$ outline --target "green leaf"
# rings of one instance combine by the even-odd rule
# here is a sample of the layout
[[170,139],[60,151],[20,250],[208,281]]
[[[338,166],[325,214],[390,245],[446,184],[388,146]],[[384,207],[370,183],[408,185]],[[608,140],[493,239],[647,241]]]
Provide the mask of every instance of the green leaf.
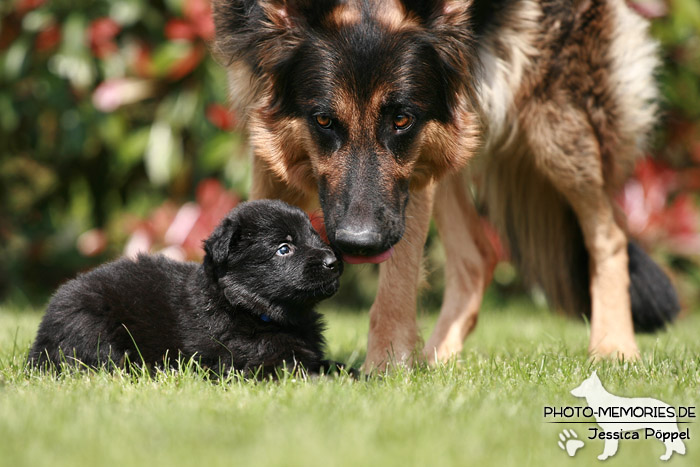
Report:
[[98,126],[99,136],[104,142],[110,145],[120,145],[124,140],[124,134],[126,130],[126,124],[122,115],[118,113],[113,113],[99,119]]
[[30,42],[27,37],[21,37],[14,41],[7,50],[4,62],[5,76],[3,81],[13,81],[21,76],[27,62]]
[[62,52],[66,54],[78,55],[84,52],[87,47],[87,42],[86,38],[87,34],[87,20],[82,13],[72,13],[64,22],[62,33],[63,38],[62,47]]
[[146,149],[145,166],[148,177],[153,184],[162,186],[169,182],[182,164],[183,156],[183,150],[181,136],[167,122],[161,121],[156,121],[152,126],[149,135],[148,144]]
[[53,20],[53,14],[49,11],[45,9],[39,9],[28,12],[22,21],[22,26],[24,30],[31,32],[39,32],[48,26]]
[[129,133],[118,147],[116,155],[116,167],[122,172],[126,172],[143,160],[148,145],[149,137],[151,131],[151,127],[143,127]]
[[188,55],[192,48],[191,44],[181,41],[175,42],[167,42],[157,47],[153,55],[153,64],[157,74],[160,76],[166,75],[174,64]]
[[227,133],[220,133],[206,143],[197,159],[197,165],[206,172],[212,172],[220,170],[225,166],[227,162],[232,156],[238,144],[236,135]]
[[4,93],[0,93],[0,127],[5,132],[9,133],[15,130],[19,123],[19,116],[15,110],[10,96]]
[[88,88],[95,82],[96,76],[96,71],[94,63],[91,57],[88,53],[82,53],[78,54],[55,54],[49,61],[49,70],[57,76],[68,79],[73,87],[77,89],[84,90]]
[[142,17],[144,12],[145,2],[138,0],[110,0],[111,3],[109,16],[123,26],[129,26],[134,24]]
[[177,16],[181,16],[183,14],[183,10],[184,0],[165,0],[165,4],[167,9],[173,14]]
[[157,109],[156,114],[157,119],[166,121],[172,126],[178,129],[188,126],[192,121],[198,107],[199,97],[198,89],[185,89],[164,99]]

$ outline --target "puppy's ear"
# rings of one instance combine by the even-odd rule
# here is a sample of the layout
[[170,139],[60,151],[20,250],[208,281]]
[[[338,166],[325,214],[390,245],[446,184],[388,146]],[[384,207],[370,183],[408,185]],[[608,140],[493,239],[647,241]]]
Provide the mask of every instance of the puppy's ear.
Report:
[[220,223],[209,237],[205,240],[204,245],[205,254],[204,261],[204,266],[207,273],[213,276],[216,275],[216,271],[219,266],[224,265],[231,252],[232,249],[240,235],[240,230],[237,220],[227,217]]

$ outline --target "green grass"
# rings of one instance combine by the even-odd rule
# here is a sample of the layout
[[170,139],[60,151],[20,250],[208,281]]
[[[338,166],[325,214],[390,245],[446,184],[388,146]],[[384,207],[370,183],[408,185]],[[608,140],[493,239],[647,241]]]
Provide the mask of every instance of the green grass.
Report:
[[[40,313],[0,306],[0,466],[222,466],[275,465],[294,466],[417,465],[483,465],[506,466],[597,465],[604,441],[586,439],[589,425],[557,425],[544,422],[543,406],[586,405],[568,393],[595,369],[608,390],[619,395],[655,397],[674,405],[694,406],[698,403],[700,362],[700,312],[683,318],[668,332],[638,338],[644,357],[639,363],[589,362],[586,355],[587,325],[523,304],[510,304],[504,309],[487,305],[460,359],[436,368],[402,369],[361,382],[343,378],[285,378],[278,382],[230,381],[224,384],[207,382],[194,371],[170,372],[151,378],[135,378],[123,373],[84,373],[58,377],[25,373],[22,365],[40,318]],[[327,312],[330,357],[357,363],[363,360],[368,322],[366,314]],[[618,454],[603,465],[657,465],[665,447],[657,440],[621,441]],[[700,465],[700,423],[691,424],[686,456],[674,455],[667,465]],[[557,447],[558,433],[564,428],[574,428],[587,444],[571,459]],[[425,335],[430,331],[434,316],[420,318]]]

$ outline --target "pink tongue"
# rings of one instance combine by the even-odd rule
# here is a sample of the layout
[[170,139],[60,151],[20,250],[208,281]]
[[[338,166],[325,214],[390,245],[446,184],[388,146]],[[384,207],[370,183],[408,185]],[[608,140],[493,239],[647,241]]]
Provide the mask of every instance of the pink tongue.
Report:
[[393,253],[393,246],[391,248],[377,255],[373,256],[359,256],[343,254],[343,259],[346,263],[353,264],[372,263],[376,264],[381,263],[389,259]]

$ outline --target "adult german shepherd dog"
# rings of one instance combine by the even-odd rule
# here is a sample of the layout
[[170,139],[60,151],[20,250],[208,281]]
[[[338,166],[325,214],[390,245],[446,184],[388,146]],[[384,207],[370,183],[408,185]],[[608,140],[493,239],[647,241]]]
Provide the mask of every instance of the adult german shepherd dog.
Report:
[[647,34],[647,24],[621,0],[213,0],[217,37],[214,49],[227,67],[233,101],[248,130],[254,157],[252,198],[280,198],[310,210],[322,207],[328,238],[348,262],[381,262],[379,292],[371,309],[366,369],[413,358],[418,339],[415,310],[422,252],[432,214],[446,250],[446,289],[439,321],[423,352],[430,361],[443,360],[460,351],[464,339],[474,327],[485,287],[491,278],[496,259],[482,228],[472,195],[475,191],[524,276],[543,288],[552,304],[569,312],[590,314],[590,352],[595,356],[637,357],[634,329],[653,330],[676,316],[679,304],[668,278],[625,234],[625,220],[612,198],[643,148],[655,122],[657,90],[652,76],[657,65],[656,46]]

